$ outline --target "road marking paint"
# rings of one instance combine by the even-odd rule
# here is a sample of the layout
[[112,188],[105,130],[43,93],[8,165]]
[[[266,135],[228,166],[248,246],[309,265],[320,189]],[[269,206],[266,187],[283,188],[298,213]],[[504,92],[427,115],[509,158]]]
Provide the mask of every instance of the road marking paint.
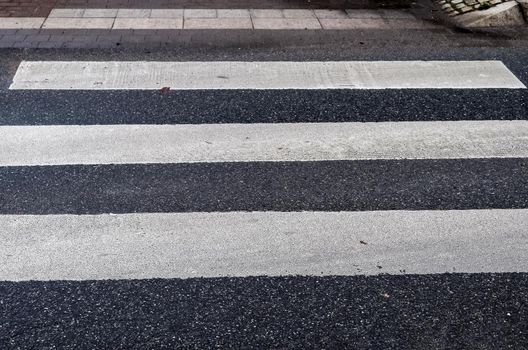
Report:
[[403,89],[413,88],[430,89],[445,88],[449,89],[500,88],[526,88],[502,62],[498,61],[350,61],[328,62],[152,62],[138,61],[134,62],[118,61],[103,62],[85,61],[22,61],[14,77],[10,89],[81,90],[107,90],[136,89],[149,90],[169,87],[174,90],[225,89]]
[[513,158],[528,157],[528,121],[444,121],[438,122],[326,123],[268,124],[138,125],[48,126],[0,126],[0,166],[88,164],[171,163],[224,162],[351,160],[384,159]]
[[347,275],[388,273],[393,274],[424,274],[454,272],[478,273],[483,272],[528,272],[526,228],[528,224],[528,209],[516,210],[410,211],[362,212],[255,212],[88,215],[0,215],[0,280],[58,280],[169,278],[269,275]]

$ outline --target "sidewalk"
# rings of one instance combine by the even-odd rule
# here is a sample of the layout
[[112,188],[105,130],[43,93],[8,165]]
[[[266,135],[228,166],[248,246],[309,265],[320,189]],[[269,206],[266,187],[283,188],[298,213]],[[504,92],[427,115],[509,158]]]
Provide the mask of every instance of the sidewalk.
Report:
[[[311,43],[345,40],[367,30],[379,31],[420,30],[445,30],[442,26],[417,18],[408,10],[331,9],[293,8],[260,8],[256,9],[242,8],[167,8],[166,4],[163,8],[95,8],[91,7],[63,8],[58,7],[51,9],[47,17],[10,17],[0,19],[0,47],[29,48],[96,48],[183,45],[241,45],[278,42],[290,42],[301,43],[305,41]],[[300,4],[299,2],[285,1],[286,5]],[[280,4],[272,1],[266,4]]]
[[[367,8],[371,9],[380,7],[380,3],[375,0],[268,0],[264,1],[258,0],[219,0],[215,1],[207,0],[0,0],[0,17],[47,17],[53,8],[123,8],[146,9],[155,8],[159,9],[176,8],[194,8],[198,9],[207,8],[234,9],[252,8],[259,9],[271,9],[275,8],[292,9],[320,9]],[[406,7],[411,4],[411,0],[386,0],[382,5],[387,8]]]

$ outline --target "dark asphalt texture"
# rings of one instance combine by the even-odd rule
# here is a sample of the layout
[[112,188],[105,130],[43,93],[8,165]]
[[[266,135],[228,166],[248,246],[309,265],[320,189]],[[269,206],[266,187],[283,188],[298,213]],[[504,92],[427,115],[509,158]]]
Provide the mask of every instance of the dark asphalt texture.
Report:
[[25,282],[20,283],[0,282],[0,348],[5,349],[244,349],[421,349],[425,350],[444,349],[528,349],[528,274],[505,273],[501,274],[462,274],[332,277],[273,277],[147,280]]
[[89,165],[0,167],[0,183],[3,187],[0,199],[0,214],[82,214],[150,212],[277,211],[333,211],[459,209],[528,208],[528,160],[524,158],[491,159],[322,161],[312,162],[270,162],[158,164]]
[[460,90],[447,89],[431,90],[389,90],[260,90],[171,91],[167,93],[153,91],[0,91],[0,125],[68,125],[109,124],[178,124],[233,123],[329,122],[357,122],[461,120],[528,120],[528,90],[498,90],[494,89]]
[[[528,273],[321,277],[312,276],[105,281],[0,282],[0,349],[205,349],[213,348],[260,349],[528,349]],[[259,210],[351,210],[528,208],[528,159],[452,160],[256,163],[18,167],[0,167],[0,214],[118,213],[145,212]],[[384,42],[359,42],[357,46],[330,46],[248,50],[230,49],[189,50],[185,48],[152,51],[0,50],[0,125],[222,123],[528,119],[528,92],[524,90],[388,90],[368,91],[346,90],[320,91],[172,91],[166,94],[154,91],[7,91],[20,60],[299,60],[455,60],[498,59],[503,61],[521,81],[528,85],[528,49],[498,39],[478,37],[440,47],[432,41],[409,37],[410,44]]]

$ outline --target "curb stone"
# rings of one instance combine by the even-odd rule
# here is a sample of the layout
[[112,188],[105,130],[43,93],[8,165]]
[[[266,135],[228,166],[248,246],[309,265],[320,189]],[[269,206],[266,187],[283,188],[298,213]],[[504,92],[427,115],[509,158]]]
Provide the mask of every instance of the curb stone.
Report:
[[522,26],[526,25],[525,17],[522,8],[524,2],[524,8],[528,7],[528,0],[509,0],[505,1],[501,0],[441,0],[439,3],[443,12],[448,14],[451,22],[458,27],[465,28],[474,28]]

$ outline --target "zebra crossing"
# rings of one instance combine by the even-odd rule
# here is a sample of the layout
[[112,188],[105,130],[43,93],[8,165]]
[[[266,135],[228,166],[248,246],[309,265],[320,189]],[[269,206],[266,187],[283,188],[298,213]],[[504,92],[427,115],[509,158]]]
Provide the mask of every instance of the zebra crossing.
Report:
[[[2,280],[66,280],[203,277],[304,274],[345,275],[386,273],[509,272],[528,269],[523,259],[526,243],[523,231],[527,218],[526,160],[528,149],[528,123],[524,120],[304,123],[62,125],[1,126],[0,178],[4,186],[2,203]],[[500,61],[180,62],[21,61],[9,90],[148,90],[168,86],[171,90],[230,89],[448,89],[526,89],[523,83]],[[509,237],[509,244],[497,250],[505,236]],[[368,249],[359,242],[369,241]]]
[[[67,348],[280,348],[289,347],[342,348],[412,348],[471,339],[472,343],[500,349],[523,341],[523,302],[527,300],[528,136],[526,76],[509,62],[471,59],[353,60],[193,60],[94,59],[88,55],[20,58],[0,93],[0,304],[0,348],[50,345]],[[455,330],[438,330],[438,325],[457,325]]]

